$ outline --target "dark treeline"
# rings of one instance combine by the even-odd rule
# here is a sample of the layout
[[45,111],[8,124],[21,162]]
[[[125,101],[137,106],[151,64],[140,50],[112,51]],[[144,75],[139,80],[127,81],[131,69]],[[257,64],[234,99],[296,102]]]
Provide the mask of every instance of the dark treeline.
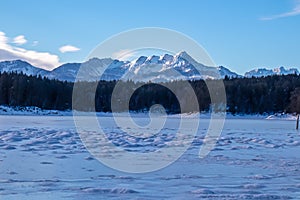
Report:
[[35,106],[44,109],[52,109],[63,110],[71,108],[72,96],[72,90],[73,84],[65,82],[43,78],[41,76],[37,77],[29,76],[21,74],[11,73],[7,73],[3,72],[5,73],[0,74],[0,105],[17,106]]
[[286,75],[284,76],[270,76],[259,78],[240,78],[228,80],[228,79],[224,81],[226,89],[227,99],[227,111],[234,113],[263,113],[290,112],[288,113],[300,112],[300,75]]
[[[179,102],[181,100],[187,104],[191,101],[185,87],[183,88],[183,81],[177,81],[161,84],[150,83],[141,85],[132,81],[122,82],[119,93],[112,98],[112,94],[117,83],[116,81],[100,81],[96,87],[94,87],[95,83],[85,82],[81,82],[75,85],[81,88],[80,98],[78,98],[75,107],[80,110],[91,110],[111,112],[111,98],[120,105],[129,103],[129,109],[133,111],[145,111],[155,104],[160,104],[170,113],[179,113],[181,108]],[[272,113],[281,112],[300,113],[300,75],[287,75],[285,76],[271,76],[259,78],[235,78],[233,79],[225,78],[224,83],[226,91],[227,101],[227,111],[233,113]],[[15,106],[35,106],[44,109],[54,109],[61,110],[72,109],[72,95],[74,83],[66,82],[39,77],[28,76],[23,74],[9,73],[2,73],[0,76],[0,105]],[[190,81],[191,86],[193,87],[198,99],[200,111],[209,111],[211,102],[206,84],[202,79],[195,81]],[[178,100],[175,94],[183,93],[184,99]],[[94,108],[90,107],[89,102],[95,102]],[[122,106],[116,111],[122,111]],[[167,89],[173,87],[173,91]],[[208,80],[213,82],[215,80]]]

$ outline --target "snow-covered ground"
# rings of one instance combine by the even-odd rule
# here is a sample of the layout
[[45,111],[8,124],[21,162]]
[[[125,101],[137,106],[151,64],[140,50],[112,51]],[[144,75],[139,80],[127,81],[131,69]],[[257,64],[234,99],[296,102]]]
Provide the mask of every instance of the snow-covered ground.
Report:
[[[207,157],[200,159],[198,155],[210,120],[204,117],[200,122],[198,132],[191,147],[180,159],[164,169],[154,172],[142,174],[133,174],[120,172],[105,166],[91,156],[82,143],[76,130],[72,116],[45,116],[1,115],[0,120],[0,199],[105,199],[211,199],[300,199],[300,132],[295,130],[295,121],[279,119],[275,120],[240,118],[229,117],[226,121],[221,136],[214,149]],[[110,130],[110,138],[119,142],[128,138],[122,138],[118,127],[112,124],[113,117],[108,115],[99,117],[103,129]],[[180,119],[179,117],[171,117],[161,132],[166,135],[173,134]],[[145,123],[149,120],[146,115],[132,115],[137,123]],[[125,145],[123,146],[129,150],[138,150],[146,147]],[[153,146],[165,142],[166,137],[153,140]],[[192,120],[195,115],[185,115]]]
[[[37,107],[12,107],[0,105],[0,115],[8,115],[31,116],[73,116],[73,112],[69,110],[65,111],[53,110],[44,110]],[[271,115],[265,114],[236,114],[226,113],[226,119],[265,119],[274,120],[278,119],[283,120],[296,120],[296,115],[292,114],[279,113]],[[175,118],[179,118],[182,116],[192,118],[197,118],[199,117],[203,119],[208,119],[212,116],[208,113],[195,113],[188,113],[186,114],[177,114],[171,115],[168,117]],[[144,118],[149,116],[149,113],[133,112],[132,111],[131,116]],[[97,115],[98,116],[108,117],[112,117],[112,113],[106,113],[101,112],[97,113]],[[81,115],[90,115],[90,113],[86,112],[78,112],[80,116]],[[115,115],[117,115],[121,116],[125,114],[123,113],[119,113]]]

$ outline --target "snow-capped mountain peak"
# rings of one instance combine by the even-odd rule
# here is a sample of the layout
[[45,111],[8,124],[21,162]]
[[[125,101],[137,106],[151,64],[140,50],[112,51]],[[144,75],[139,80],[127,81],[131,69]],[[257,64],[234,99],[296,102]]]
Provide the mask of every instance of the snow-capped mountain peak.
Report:
[[179,60],[183,60],[182,59],[190,63],[194,63],[196,62],[186,51],[182,51],[180,52],[175,55],[175,59]]
[[287,69],[281,66],[282,67],[272,69],[260,68],[254,69],[250,71],[245,73],[245,77],[261,77],[265,76],[280,75],[296,74],[300,74],[299,73],[298,69],[294,68],[291,68]]
[[226,77],[233,78],[242,77],[242,76],[236,73],[231,71],[227,68],[222,66],[220,66],[217,68],[221,76],[223,77],[228,76]]
[[156,64],[160,63],[160,57],[155,55],[151,55],[153,56],[150,56],[146,59],[145,64]]
[[187,59],[192,57],[185,51],[181,51],[174,56],[176,57],[187,58]]
[[145,56],[141,56],[133,62],[135,66],[136,65],[140,65],[144,64],[147,59],[147,57]]
[[159,57],[161,58],[159,60],[164,63],[167,64],[169,64],[173,61],[174,57],[172,55],[168,54],[165,54]]

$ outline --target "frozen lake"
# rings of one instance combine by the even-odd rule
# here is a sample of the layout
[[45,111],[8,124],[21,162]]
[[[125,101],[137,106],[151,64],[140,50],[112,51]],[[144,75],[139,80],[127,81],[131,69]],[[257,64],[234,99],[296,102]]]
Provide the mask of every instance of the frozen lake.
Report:
[[[92,157],[82,143],[74,125],[73,118],[69,116],[0,116],[0,199],[105,199],[109,198],[116,199],[194,199],[198,198],[209,199],[300,199],[300,131],[295,131],[295,121],[283,120],[248,119],[227,119],[222,134],[214,149],[207,157],[200,159],[198,155],[208,125],[209,119],[201,119],[199,129],[192,146],[184,154],[181,158],[166,168],[154,172],[138,174],[126,173],[114,170],[104,165]],[[112,116],[100,117],[101,124],[111,130],[110,139],[118,138],[118,127],[111,127]],[[175,117],[168,122],[162,131],[166,135],[171,134],[171,130],[175,129],[179,119]],[[135,120],[139,124],[147,123],[147,118],[139,116]],[[130,150],[137,150],[145,147],[125,145],[124,148]],[[152,143],[157,147],[157,141]]]

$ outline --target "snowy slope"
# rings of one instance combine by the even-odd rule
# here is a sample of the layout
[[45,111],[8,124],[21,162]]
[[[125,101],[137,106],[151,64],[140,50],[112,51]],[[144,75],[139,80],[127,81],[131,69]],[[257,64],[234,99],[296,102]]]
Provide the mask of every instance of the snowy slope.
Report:
[[245,77],[261,77],[265,76],[280,75],[297,74],[299,74],[299,71],[295,68],[285,69],[287,68],[281,67],[280,68],[270,69],[263,68],[255,69],[245,73]]
[[16,60],[12,61],[6,61],[0,62],[0,71],[1,73],[6,72],[11,72],[22,73],[28,75],[34,75],[34,76],[38,75],[42,75],[43,76],[49,73],[50,72],[40,68],[38,68],[33,66],[27,62],[20,60]]

